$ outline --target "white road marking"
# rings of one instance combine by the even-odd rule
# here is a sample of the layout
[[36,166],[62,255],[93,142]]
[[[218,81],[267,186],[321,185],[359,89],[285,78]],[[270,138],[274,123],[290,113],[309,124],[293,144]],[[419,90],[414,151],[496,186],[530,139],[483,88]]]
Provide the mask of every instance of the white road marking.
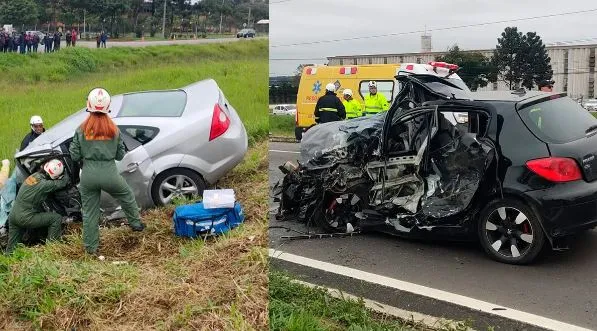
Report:
[[372,273],[356,269],[304,257],[272,249],[269,249],[269,257],[328,272],[379,285],[384,286],[454,304],[474,310],[529,324],[551,330],[586,331],[591,331],[585,328],[517,310],[457,294],[387,277]]
[[300,154],[300,152],[294,151],[277,150],[269,150],[269,152],[283,153],[287,153]]
[[[450,320],[420,313],[406,310],[398,308],[372,300],[363,298],[364,306],[376,312],[387,315],[397,317],[405,321],[413,321],[417,323],[423,324],[431,328],[436,328],[439,326],[443,326],[447,329],[457,329],[457,322]],[[311,288],[317,288],[325,290],[330,296],[339,299],[346,300],[359,301],[361,298],[352,294],[332,288],[322,286],[298,280],[292,280],[292,282],[298,284]]]

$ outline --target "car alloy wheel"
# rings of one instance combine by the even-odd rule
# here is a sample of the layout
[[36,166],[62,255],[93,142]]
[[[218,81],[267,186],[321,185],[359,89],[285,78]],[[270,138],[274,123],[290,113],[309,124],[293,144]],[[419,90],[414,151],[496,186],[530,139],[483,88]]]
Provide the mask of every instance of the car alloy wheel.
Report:
[[160,183],[159,190],[159,197],[162,204],[166,204],[171,203],[173,199],[178,198],[185,198],[190,199],[194,196],[198,195],[199,192],[197,187],[191,178],[181,174],[177,174],[168,177]]
[[478,230],[481,243],[486,252],[494,259],[501,262],[515,264],[524,264],[532,262],[543,248],[545,237],[538,219],[531,209],[518,201],[506,198],[506,199],[491,202],[482,212],[479,219],[479,226]]
[[485,232],[490,242],[494,242],[490,245],[497,253],[508,257],[517,258],[526,253],[530,248],[533,242],[534,236],[534,230],[526,215],[515,208],[509,207],[500,207],[491,214],[485,224]]

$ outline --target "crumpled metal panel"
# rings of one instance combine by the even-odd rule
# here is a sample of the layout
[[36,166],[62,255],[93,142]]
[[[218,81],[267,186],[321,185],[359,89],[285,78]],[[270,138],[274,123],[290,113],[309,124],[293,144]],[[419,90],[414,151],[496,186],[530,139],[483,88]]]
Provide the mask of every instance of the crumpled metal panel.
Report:
[[435,218],[439,218],[451,216],[461,212],[468,207],[479,187],[481,181],[494,156],[492,147],[477,140],[474,134],[457,135],[447,145],[430,153],[433,173],[426,177],[428,188],[427,194],[421,199],[421,209],[423,214]]
[[363,117],[346,121],[340,121],[327,123],[318,125],[312,128],[305,133],[301,142],[301,161],[302,165],[309,169],[327,167],[339,162],[346,163],[351,163],[355,165],[361,165],[368,161],[370,155],[379,154],[379,144],[386,114],[386,112],[374,116]]

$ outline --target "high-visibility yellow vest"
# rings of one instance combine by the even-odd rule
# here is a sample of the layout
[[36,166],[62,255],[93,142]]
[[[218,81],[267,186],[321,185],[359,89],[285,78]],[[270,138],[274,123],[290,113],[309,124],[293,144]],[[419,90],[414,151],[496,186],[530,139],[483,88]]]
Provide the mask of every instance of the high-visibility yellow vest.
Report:
[[376,93],[375,95],[367,94],[364,99],[365,103],[365,114],[368,115],[376,114],[385,111],[389,110],[389,104],[385,96],[380,93]]
[[357,100],[353,99],[349,100],[351,101],[344,100],[342,101],[345,107],[346,115],[346,119],[350,119],[360,117],[362,116],[362,105]]

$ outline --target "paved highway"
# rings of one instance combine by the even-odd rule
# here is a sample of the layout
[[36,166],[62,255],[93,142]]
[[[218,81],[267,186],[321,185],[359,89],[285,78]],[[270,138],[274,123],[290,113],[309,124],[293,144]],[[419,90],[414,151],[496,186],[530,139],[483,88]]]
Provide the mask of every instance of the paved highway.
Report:
[[[477,244],[438,242],[426,242],[403,239],[381,234],[369,234],[346,238],[299,240],[280,240],[280,235],[290,235],[285,230],[271,229],[270,234],[270,247],[309,258],[353,268],[408,282],[458,294],[591,329],[597,329],[597,231],[591,231],[579,238],[572,249],[566,252],[548,252],[535,264],[528,266],[514,266],[498,263],[488,258]],[[288,160],[298,160],[299,145],[290,143],[270,143],[270,185],[283,177],[277,167]],[[302,224],[277,221],[271,216],[271,226],[285,226],[304,231]],[[371,293],[372,299],[376,300],[375,293]]]

